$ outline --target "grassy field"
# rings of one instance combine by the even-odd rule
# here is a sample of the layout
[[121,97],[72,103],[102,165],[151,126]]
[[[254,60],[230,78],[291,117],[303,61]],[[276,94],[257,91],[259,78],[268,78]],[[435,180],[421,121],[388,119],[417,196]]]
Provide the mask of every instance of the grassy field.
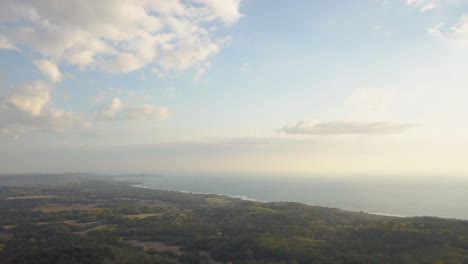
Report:
[[33,211],[39,211],[48,213],[53,212],[67,211],[74,210],[87,210],[100,211],[104,209],[96,207],[100,204],[66,204],[52,203],[48,203],[46,204],[40,205],[34,208]]
[[152,217],[162,215],[159,213],[148,213],[146,214],[131,215],[127,215],[123,216],[126,217],[128,219],[142,219],[150,217]]
[[47,199],[58,198],[58,196],[56,195],[30,195],[26,196],[10,197],[4,198],[4,200],[21,200],[38,199]]

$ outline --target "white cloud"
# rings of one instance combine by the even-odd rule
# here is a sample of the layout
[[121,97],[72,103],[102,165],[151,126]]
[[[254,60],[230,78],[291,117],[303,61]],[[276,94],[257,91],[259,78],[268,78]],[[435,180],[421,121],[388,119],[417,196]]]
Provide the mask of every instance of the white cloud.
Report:
[[439,23],[433,26],[428,28],[427,31],[428,34],[436,38],[442,39],[445,38],[444,33],[440,30],[444,27],[444,23]]
[[203,77],[207,71],[211,66],[212,65],[208,62],[207,62],[203,64],[203,65],[199,67],[193,79],[195,81],[199,81],[203,79]]
[[122,116],[124,119],[137,120],[145,120],[164,119],[168,117],[170,112],[168,108],[163,106],[158,106],[147,104],[142,104],[144,105],[131,106],[127,107],[124,112]]
[[58,68],[55,64],[50,61],[46,60],[38,60],[34,61],[35,66],[45,75],[49,78],[50,81],[55,83],[63,81],[62,80],[62,75]]
[[96,118],[101,121],[121,121],[144,120],[159,120],[164,119],[168,117],[170,112],[168,108],[163,106],[157,106],[149,104],[135,105],[129,105],[123,104],[119,98],[114,98],[109,106],[103,109],[97,113]]
[[425,4],[421,7],[420,12],[423,13],[430,10],[437,8],[437,4],[436,6],[432,1],[430,2],[429,2]]
[[62,130],[74,128],[86,128],[92,126],[91,122],[83,120],[80,115],[68,110],[55,108],[50,108],[46,113],[43,118],[46,122],[45,126],[46,125],[56,131],[58,130]]
[[365,134],[390,134],[401,133],[410,128],[416,126],[416,124],[410,123],[381,122],[368,122],[346,121],[317,122],[316,122],[312,121],[308,122],[300,122],[293,126],[286,126],[281,129],[281,132],[288,134],[307,135],[342,135]]
[[9,105],[15,109],[34,117],[40,116],[44,108],[50,101],[50,88],[44,83],[39,81],[22,87],[17,90],[8,100]]
[[80,116],[72,112],[62,109],[51,107],[51,88],[42,81],[36,82],[27,84],[17,89],[0,104],[0,129],[3,134],[11,134],[16,136],[33,131],[61,131],[66,129],[88,127],[90,123],[82,120]]
[[121,100],[118,98],[114,98],[110,106],[102,111],[100,115],[105,118],[108,119],[113,118],[120,109],[121,109],[122,105]]
[[11,43],[9,39],[4,36],[0,35],[0,51],[1,49],[10,50],[14,50],[19,51],[19,49],[12,43]]
[[241,16],[239,10],[240,0],[222,0],[224,1],[216,0],[197,0],[195,1],[206,6],[208,10],[207,12],[207,16],[213,19],[217,17],[221,18],[224,22],[229,23],[233,23],[237,21]]
[[444,23],[439,23],[431,27],[429,27],[427,31],[429,35],[440,39],[452,44],[459,46],[468,46],[468,15],[462,15],[458,22],[449,28],[446,27]]
[[459,22],[450,28],[452,37],[455,42],[462,45],[467,45],[468,43],[468,15],[465,15],[460,18]]
[[435,0],[406,0],[406,5],[418,8],[420,13],[423,13],[430,10],[437,8],[437,6],[434,1]]
[[167,76],[157,68],[153,68],[152,70],[151,68],[151,73],[158,77],[159,78],[164,78]]
[[215,31],[211,30],[219,22],[226,24],[235,23],[240,17],[240,0],[189,0],[185,1],[175,0],[168,1],[150,0],[118,1],[106,0],[96,1],[92,0],[72,1],[39,0],[35,1],[19,0],[3,0],[0,12],[0,32],[3,36],[0,40],[4,47],[11,47],[11,42],[31,48],[39,53],[46,59],[61,64],[71,64],[82,68],[87,67],[100,68],[109,72],[128,72],[140,69],[148,65],[163,71],[181,70],[203,67],[204,63],[213,55],[219,52],[224,42],[222,37],[217,36]]

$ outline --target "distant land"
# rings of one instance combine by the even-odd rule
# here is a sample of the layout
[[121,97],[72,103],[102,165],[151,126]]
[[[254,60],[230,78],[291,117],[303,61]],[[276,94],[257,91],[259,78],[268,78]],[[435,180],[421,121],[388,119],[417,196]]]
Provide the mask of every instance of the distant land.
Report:
[[143,174],[128,174],[112,176],[113,177],[117,179],[134,178],[141,178],[152,177],[150,178],[159,177],[163,177],[162,175],[154,174],[145,174],[141,173]]
[[422,263],[468,263],[468,221],[427,217],[394,217],[355,212],[290,202],[253,202],[221,195],[203,194],[193,194],[133,187],[129,184],[112,178],[87,174],[38,175],[0,175],[0,257],[2,264],[23,263],[188,263]]

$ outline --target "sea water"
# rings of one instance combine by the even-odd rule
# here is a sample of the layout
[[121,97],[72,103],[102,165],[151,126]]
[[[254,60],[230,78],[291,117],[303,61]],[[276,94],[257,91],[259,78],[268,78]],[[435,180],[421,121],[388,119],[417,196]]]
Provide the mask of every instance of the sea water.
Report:
[[401,177],[390,178],[348,177],[306,177],[233,175],[177,175],[147,176],[141,177],[132,177],[132,181],[141,182],[142,187],[186,192],[222,194],[250,200],[265,201],[289,201],[307,204],[388,215],[401,216],[433,216],[447,218],[468,219],[468,181],[461,178],[431,177],[423,178],[401,179]]

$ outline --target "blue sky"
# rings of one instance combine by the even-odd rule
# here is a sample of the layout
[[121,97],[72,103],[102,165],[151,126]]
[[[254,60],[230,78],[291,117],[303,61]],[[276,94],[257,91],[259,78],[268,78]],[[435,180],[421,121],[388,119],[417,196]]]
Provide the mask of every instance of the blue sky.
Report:
[[80,171],[121,173],[136,172],[162,173],[199,172],[333,174],[450,174],[465,175],[468,171],[464,158],[468,144],[468,107],[464,104],[468,96],[466,70],[468,54],[468,4],[462,0],[328,1],[201,0],[171,1],[146,0],[93,2],[13,1],[2,1],[0,15],[0,142],[4,146],[0,151],[0,166],[7,172],[50,171]]

